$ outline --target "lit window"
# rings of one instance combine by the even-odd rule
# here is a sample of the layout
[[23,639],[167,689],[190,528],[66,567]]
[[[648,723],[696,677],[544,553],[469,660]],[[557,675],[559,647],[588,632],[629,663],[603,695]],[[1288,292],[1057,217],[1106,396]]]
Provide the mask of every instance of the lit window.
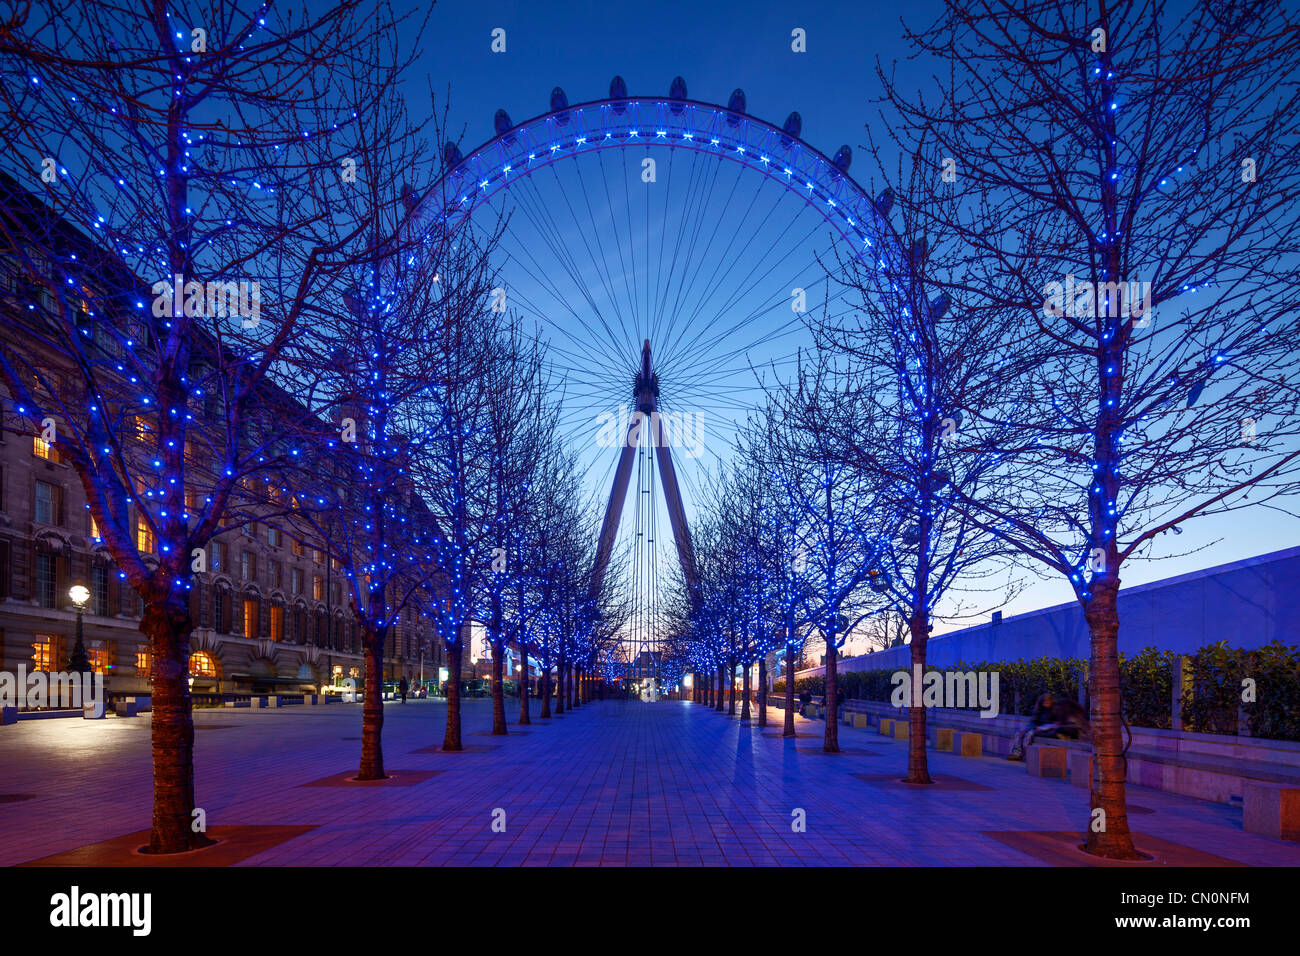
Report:
[[244,600],[244,637],[248,639],[257,639],[259,635],[259,602],[255,599],[250,598]]
[[48,636],[43,636],[33,643],[33,653],[32,658],[34,671],[53,671],[52,651],[54,639]]
[[[135,664],[138,676],[147,676],[151,674],[151,654],[147,651],[137,651],[135,659]],[[193,667],[193,659],[192,657],[191,668]]]
[[324,600],[324,581],[322,576],[318,575],[314,575],[312,581],[312,588],[313,598],[318,601]]
[[155,550],[155,540],[153,532],[148,523],[145,517],[142,515],[137,517],[137,549],[142,554],[152,554]]
[[136,435],[137,439],[143,442],[148,440],[153,433],[153,427],[146,417],[135,415]]
[[210,653],[203,651],[192,652],[189,667],[189,672],[191,677],[217,677],[217,672],[216,662]]
[[284,608],[277,605],[272,605],[270,609],[269,626],[270,640],[279,642],[283,640],[284,634]]
[[102,539],[102,536],[98,524],[92,515],[90,518],[90,532],[92,539],[98,541]]
[[102,641],[91,641],[86,643],[86,653],[92,672],[104,674],[109,666],[109,659],[108,650]]
[[37,457],[53,462],[58,462],[58,454],[52,442],[48,442],[38,435],[33,438],[33,454]]

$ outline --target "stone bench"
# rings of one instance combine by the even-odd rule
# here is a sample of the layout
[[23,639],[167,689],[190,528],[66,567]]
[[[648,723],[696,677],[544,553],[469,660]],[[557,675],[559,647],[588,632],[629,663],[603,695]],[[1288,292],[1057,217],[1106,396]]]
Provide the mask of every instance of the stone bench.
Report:
[[878,733],[885,736],[893,736],[893,726],[896,721],[891,718],[880,718],[878,726]]
[[1161,790],[1221,802],[1230,802],[1239,795],[1244,804],[1246,787],[1256,783],[1275,784],[1284,788],[1300,788],[1300,769],[1293,764],[1184,751],[1169,751],[1152,748],[1130,748],[1127,754],[1128,782]]
[[1049,778],[1065,779],[1068,771],[1067,759],[1070,751],[1063,747],[1041,744],[1032,744],[1026,748],[1025,764],[1027,772],[1031,775]]
[[981,756],[983,752],[983,740],[981,734],[963,731],[947,727],[934,727],[932,737],[935,749],[963,756]]
[[1094,769],[1094,761],[1092,752],[1071,748],[1067,750],[1069,775],[1071,784],[1082,787],[1090,788]]
[[1246,831],[1281,840],[1300,842],[1300,785],[1251,780],[1243,782],[1243,826]]
[[895,739],[902,740],[908,740],[910,736],[910,725],[908,719],[900,719],[892,721],[892,735]]

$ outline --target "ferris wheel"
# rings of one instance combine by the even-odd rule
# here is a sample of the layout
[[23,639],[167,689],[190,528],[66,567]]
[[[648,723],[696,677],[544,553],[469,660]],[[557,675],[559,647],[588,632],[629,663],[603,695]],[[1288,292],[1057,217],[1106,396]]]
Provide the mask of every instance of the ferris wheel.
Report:
[[[604,519],[596,553],[599,578],[615,553],[625,557],[632,616],[615,669],[640,677],[654,677],[662,625],[659,598],[667,575],[680,575],[688,594],[695,594],[695,558],[688,525],[706,473],[724,468],[738,426],[761,401],[763,385],[778,382],[794,367],[799,349],[811,344],[803,313],[816,311],[833,321],[854,310],[843,287],[829,281],[825,266],[838,258],[882,256],[889,196],[873,201],[850,176],[851,148],[842,145],[830,158],[804,141],[798,112],[778,127],[749,114],[743,90],[734,90],[725,106],[689,99],[683,78],[673,79],[667,97],[630,96],[623,78],[615,76],[606,98],[571,105],[561,88],[552,90],[548,112],[516,125],[504,109],[495,113],[495,138],[464,155],[456,144],[445,144],[443,177],[412,204],[409,225],[417,233],[505,222],[498,248],[501,295],[545,339],[561,392],[563,438],[580,453],[593,502],[604,502]],[[628,521],[622,517],[630,490],[635,492]]]

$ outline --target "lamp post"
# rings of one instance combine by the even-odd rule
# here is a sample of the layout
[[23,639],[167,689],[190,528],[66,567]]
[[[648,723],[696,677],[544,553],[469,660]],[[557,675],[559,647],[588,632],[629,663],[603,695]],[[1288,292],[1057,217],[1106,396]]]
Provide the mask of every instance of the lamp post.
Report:
[[86,652],[83,639],[83,616],[90,593],[85,586],[78,584],[72,586],[69,591],[69,595],[74,605],[76,615],[75,646],[69,662],[69,667],[72,672],[85,673],[92,671]]

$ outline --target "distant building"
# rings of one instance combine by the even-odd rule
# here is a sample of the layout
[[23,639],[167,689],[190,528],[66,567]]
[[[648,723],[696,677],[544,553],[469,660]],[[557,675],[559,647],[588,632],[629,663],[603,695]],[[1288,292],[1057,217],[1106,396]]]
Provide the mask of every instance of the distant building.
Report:
[[[84,610],[84,642],[93,668],[104,673],[109,693],[150,693],[149,645],[138,629],[143,605],[100,542],[78,475],[60,456],[58,441],[42,441],[0,386],[0,670],[64,670],[72,653],[77,616],[68,589],[83,584],[91,593]],[[321,551],[321,542],[291,537],[280,524],[253,520],[222,533],[207,546],[207,571],[196,574],[190,604],[195,627],[191,637],[190,671],[194,693],[255,693],[315,689],[363,675],[361,638],[338,567]],[[384,663],[384,679],[420,676],[436,680],[445,655],[430,622],[409,608],[391,632]],[[0,336],[21,336],[33,290],[8,263],[0,263]],[[93,315],[87,308],[86,333],[95,349],[120,349],[120,336],[105,333],[135,320],[126,314]],[[78,262],[102,262],[101,270],[114,273],[103,285],[136,281],[73,230],[64,228],[59,239],[81,253]],[[210,402],[194,404],[196,435],[220,422]],[[0,194],[12,216],[25,195],[5,176]],[[141,552],[151,550],[149,526],[132,514]],[[61,376],[67,356],[50,356],[49,376]],[[268,385],[268,401],[284,403],[289,398]]]
[[[1134,654],[1149,646],[1189,654],[1204,646],[1225,640],[1232,647],[1251,649],[1278,640],[1290,645],[1300,644],[1300,547],[1295,547],[1120,590],[1118,604],[1120,653]],[[929,639],[926,660],[938,668],[957,663],[996,662],[1044,657],[1089,659],[1089,633],[1079,604],[1073,602],[979,624]],[[910,647],[903,646],[839,661],[837,671],[907,668],[910,664]],[[824,666],[797,672],[805,676],[820,675]]]

